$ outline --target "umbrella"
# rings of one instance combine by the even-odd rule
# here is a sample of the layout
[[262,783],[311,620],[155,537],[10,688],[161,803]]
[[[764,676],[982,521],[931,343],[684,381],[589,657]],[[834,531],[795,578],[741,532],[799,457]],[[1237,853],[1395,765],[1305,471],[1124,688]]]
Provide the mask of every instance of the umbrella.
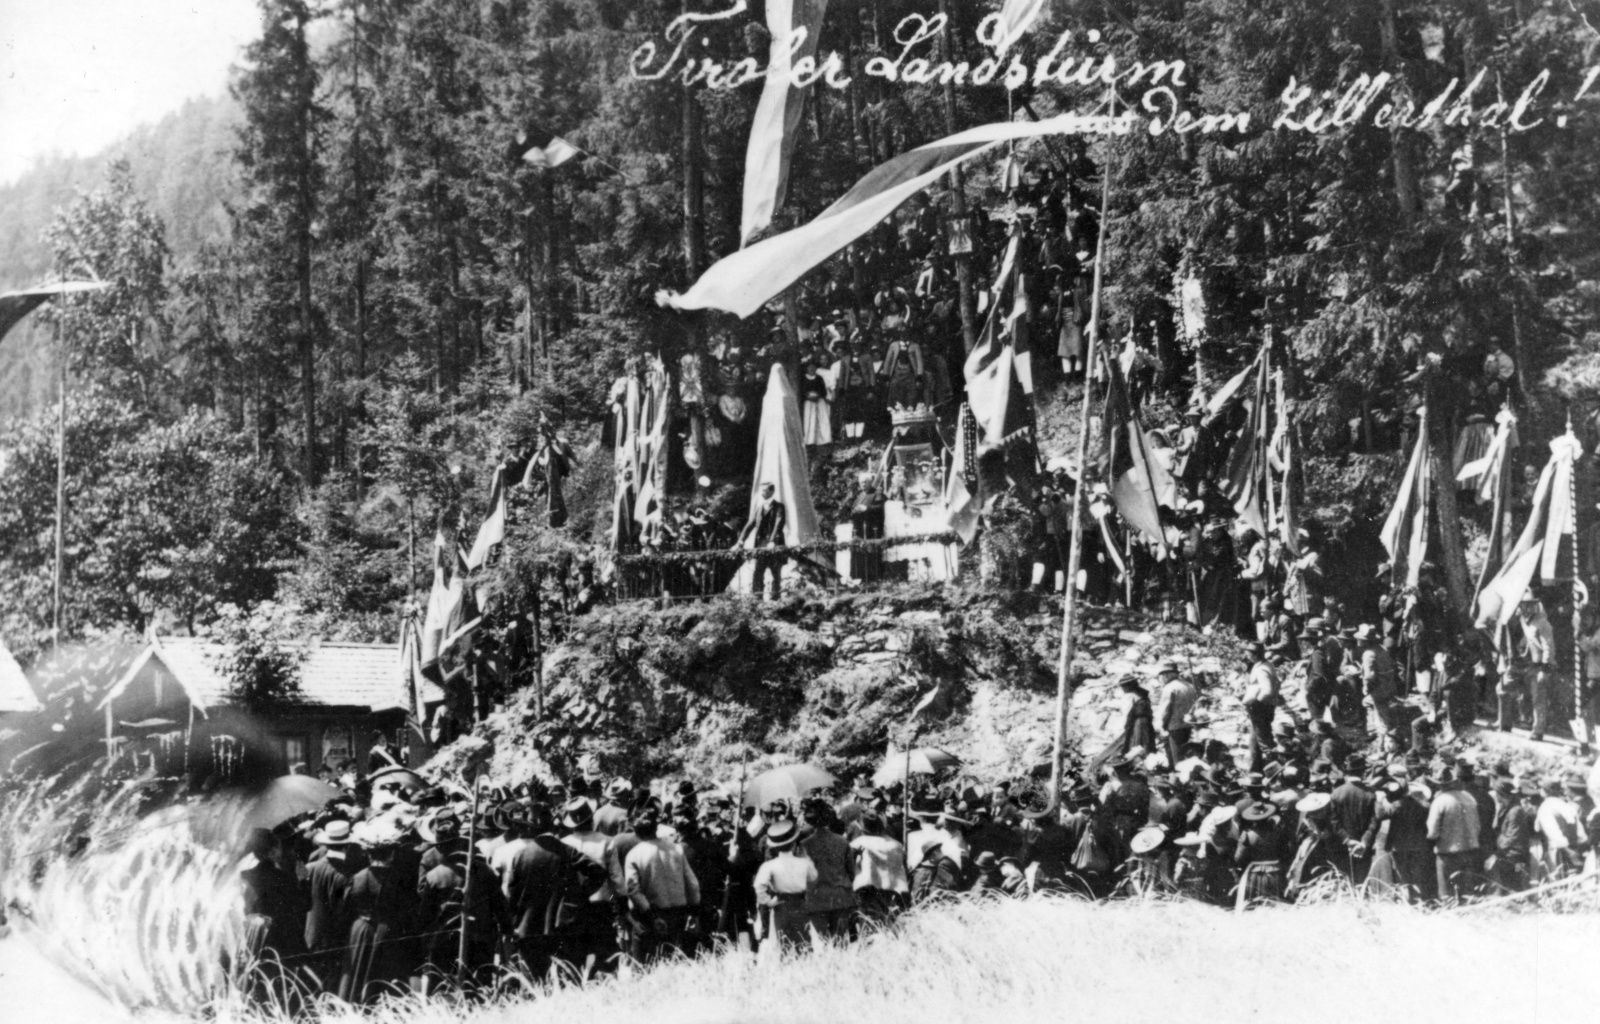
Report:
[[830,788],[836,784],[836,778],[830,773],[812,764],[792,764],[769,770],[751,779],[745,788],[744,806],[764,807],[775,801],[798,801],[815,789]]
[[956,756],[938,748],[915,748],[908,751],[892,752],[874,774],[873,781],[876,786],[885,787],[904,780],[908,768],[911,774],[931,775],[947,769],[959,766],[960,760]]
[[275,779],[246,803],[244,828],[258,827],[271,828],[298,814],[322,809],[330,799],[340,795],[340,790],[314,777],[301,775],[287,775]]

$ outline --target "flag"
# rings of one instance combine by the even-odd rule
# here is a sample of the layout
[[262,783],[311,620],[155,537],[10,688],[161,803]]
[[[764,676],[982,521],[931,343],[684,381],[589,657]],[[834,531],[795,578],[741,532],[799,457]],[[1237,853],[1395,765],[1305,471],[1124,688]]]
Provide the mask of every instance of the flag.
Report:
[[794,144],[809,86],[802,88],[792,85],[791,69],[797,61],[814,59],[827,0],[766,0],[766,20],[770,38],[767,74],[751,128],[746,154],[741,232],[741,246],[769,227],[775,211],[785,199]]
[[455,551],[455,566],[447,591],[447,613],[444,626],[444,636],[440,643],[439,656],[447,654],[462,640],[468,637],[481,622],[478,599],[474,591],[466,585],[469,570],[466,561],[466,553],[458,546]]
[[997,56],[1003,56],[1016,41],[1029,31],[1042,12],[1047,0],[1005,0],[998,15],[998,22],[995,35]]
[[13,713],[29,713],[37,711],[42,707],[24,671],[1,639],[0,641],[0,714]]
[[425,613],[420,642],[419,658],[424,668],[437,663],[450,611],[448,544],[442,530],[436,534],[434,545],[434,569],[432,585]]
[[1293,476],[1296,459],[1296,447],[1295,432],[1287,414],[1286,385],[1284,374],[1280,372],[1276,379],[1277,427],[1273,445],[1275,456],[1272,462],[1281,475],[1279,498],[1276,508],[1283,543],[1289,552],[1297,558],[1301,555],[1299,506],[1295,493]]
[[1428,411],[1425,406],[1419,411],[1416,442],[1395,502],[1388,515],[1380,533],[1380,539],[1389,555],[1396,578],[1404,564],[1408,587],[1416,585],[1425,554],[1430,483],[1428,452]]
[[639,525],[642,544],[658,542],[662,530],[668,470],[667,450],[672,391],[672,384],[664,364],[658,356],[651,356],[648,362],[638,428],[633,435],[637,493],[633,513],[634,519]]
[[109,283],[85,281],[69,281],[44,285],[34,288],[0,295],[0,341],[26,316],[45,302],[62,295],[101,291],[109,288]]
[[1562,567],[1571,567],[1571,546],[1576,536],[1576,510],[1572,500],[1574,464],[1582,454],[1582,446],[1570,430],[1565,435],[1550,442],[1551,456],[1540,476],[1533,499],[1529,520],[1499,571],[1478,595],[1476,621],[1480,628],[1503,626],[1509,622],[1537,573],[1548,583],[1566,577]]
[[496,469],[491,486],[488,514],[479,529],[471,551],[467,556],[466,565],[469,571],[477,570],[486,564],[494,548],[504,542],[507,517],[506,467],[503,465]]
[[1009,286],[1014,289],[1021,275],[1016,272],[1020,238],[1013,236],[1003,256],[1000,271],[989,294],[988,312],[980,336],[964,365],[969,409],[975,426],[975,446],[969,453],[981,478],[978,486],[985,504],[1011,486],[1030,487],[1038,465],[1030,406],[1031,369],[1021,358],[1013,342],[1018,335],[1016,312],[1018,302],[1026,303],[1025,297],[1007,303],[1000,301]]
[[[1226,479],[1222,483],[1222,492],[1232,503],[1237,514],[1244,522],[1264,537],[1268,532],[1262,505],[1263,493],[1267,480],[1267,447],[1268,443],[1270,363],[1268,346],[1264,345],[1256,363],[1247,373],[1253,373],[1255,378],[1254,388],[1248,400],[1246,422],[1229,456]],[[1214,404],[1228,388],[1212,399]]]
[[1057,134],[1083,134],[1109,130],[1121,121],[1101,115],[1063,114],[1036,122],[997,122],[970,129],[903,153],[872,170],[843,196],[806,225],[770,237],[724,257],[706,271],[686,293],[657,292],[657,303],[681,310],[715,308],[747,318],[822,262],[871,230],[917,192],[939,180],[957,166],[1008,141]]
[[1157,495],[1163,487],[1172,487],[1170,478],[1164,482],[1156,480],[1154,464],[1150,458],[1144,433],[1131,404],[1116,360],[1100,349],[1108,382],[1104,413],[1104,433],[1107,444],[1106,476],[1114,503],[1122,519],[1156,545],[1158,557],[1164,559],[1167,553],[1165,534],[1161,524]]
[[1001,296],[1014,277],[1020,250],[1020,237],[1013,235],[1009,241],[1003,254],[1000,268],[986,303],[987,314],[979,335],[964,364],[964,376],[969,382],[976,378],[989,363],[997,357],[1004,344],[1008,319],[1002,312]]
[[1463,464],[1457,475],[1457,482],[1473,489],[1476,501],[1479,505],[1492,503],[1508,467],[1507,458],[1509,451],[1517,447],[1516,418],[1509,409],[1503,409],[1496,417],[1496,428],[1488,449],[1481,458]]
[[566,140],[537,126],[530,126],[518,132],[514,150],[517,159],[531,166],[543,168],[555,168],[581,154],[582,150]]
[[955,445],[946,479],[945,499],[950,528],[958,535],[964,545],[970,545],[976,536],[982,509],[980,481],[976,457],[977,441],[977,425],[970,406],[963,403],[958,413]]

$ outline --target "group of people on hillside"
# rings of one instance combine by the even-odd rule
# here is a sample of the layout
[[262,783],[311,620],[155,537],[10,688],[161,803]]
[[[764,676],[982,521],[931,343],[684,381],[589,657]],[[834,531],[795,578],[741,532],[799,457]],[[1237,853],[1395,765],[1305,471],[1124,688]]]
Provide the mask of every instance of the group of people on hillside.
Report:
[[[1165,891],[1238,907],[1294,898],[1327,878],[1433,901],[1515,890],[1593,868],[1600,818],[1581,774],[1515,775],[1507,765],[1428,756],[1423,747],[1369,758],[1359,747],[1364,734],[1323,717],[1251,712],[1249,762],[1241,767],[1224,743],[1198,736],[1192,716],[1199,692],[1171,660],[1151,666],[1160,709],[1144,724],[1132,720],[1116,755],[1068,780],[1059,808],[1030,808],[1021,781],[980,788],[914,776],[910,787],[875,787],[867,777],[795,800],[746,807],[719,787],[640,788],[624,777],[605,783],[592,765],[563,786],[528,782],[474,803],[462,789],[429,784],[408,769],[386,768],[355,779],[323,809],[249,834],[240,877],[248,929],[234,968],[249,993],[291,1002],[307,990],[364,1003],[395,989],[464,984],[478,991],[515,973],[540,980],[558,963],[578,972],[611,972],[625,958],[640,961],[710,949],[719,937],[805,947],[816,937],[847,939],[926,900],[984,893],[1009,897],[1060,891],[1096,897]],[[1282,649],[1263,649],[1246,682],[1246,709],[1272,694]]]

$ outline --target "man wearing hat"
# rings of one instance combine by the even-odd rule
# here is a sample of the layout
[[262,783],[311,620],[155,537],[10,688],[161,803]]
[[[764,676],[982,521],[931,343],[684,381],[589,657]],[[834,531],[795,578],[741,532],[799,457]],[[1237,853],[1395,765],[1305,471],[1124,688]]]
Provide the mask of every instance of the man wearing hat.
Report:
[[1250,770],[1260,772],[1266,761],[1266,752],[1274,747],[1271,735],[1272,723],[1276,708],[1281,699],[1279,695],[1280,681],[1277,665],[1282,648],[1272,649],[1261,643],[1252,644],[1253,663],[1241,698],[1249,719],[1250,731]]
[[1365,702],[1373,709],[1376,731],[1392,744],[1398,743],[1399,720],[1397,714],[1401,690],[1396,667],[1392,655],[1381,645],[1375,626],[1364,624],[1357,630],[1355,638],[1359,646],[1359,662]]
[[[241,974],[250,974],[253,984],[269,986],[281,963],[303,951],[306,907],[293,873],[282,869],[277,862],[278,841],[271,831],[263,828],[251,829],[244,850],[253,857],[255,863],[239,872],[246,929],[246,962],[241,965]],[[4,904],[0,901],[0,924],[4,923]],[[259,971],[267,974],[257,978]]]
[[1517,784],[1508,778],[1496,781],[1497,806],[1504,798],[1506,803],[1503,809],[1497,807],[1496,831],[1493,856],[1489,868],[1490,875],[1498,885],[1509,891],[1515,892],[1525,890],[1529,885],[1533,839],[1538,832],[1535,824],[1540,793],[1537,785],[1527,781]]
[[639,841],[627,855],[624,865],[625,890],[635,918],[636,959],[648,961],[664,953],[683,948],[684,936],[694,913],[701,901],[699,882],[680,847],[657,836],[659,822],[654,812],[646,811],[634,822],[634,831]]
[[[526,809],[526,824],[517,830],[527,832],[528,838],[513,844],[501,879],[513,925],[513,935],[532,976],[542,979],[557,956],[573,960],[577,953],[570,928],[577,920],[579,907],[587,903],[587,897],[606,883],[608,875],[603,865],[556,837],[549,808],[540,802]],[[567,899],[573,893],[583,894],[576,899]]]
[[[487,982],[500,936],[511,934],[512,924],[498,876],[460,834],[460,818],[452,811],[445,811],[418,823],[418,831],[423,840],[433,845],[431,862],[418,884],[418,920],[424,938],[424,969],[446,976],[459,974],[476,983]],[[460,938],[464,916],[466,935],[465,959],[461,957]]]
[[1438,891],[1441,899],[1456,897],[1470,885],[1470,876],[1476,874],[1482,864],[1479,814],[1475,800],[1451,767],[1446,767],[1431,781],[1436,789],[1429,811],[1428,834],[1434,845],[1437,868]]
[[1366,761],[1361,754],[1351,754],[1343,764],[1344,780],[1331,792],[1329,824],[1333,836],[1343,847],[1342,855],[1334,855],[1335,865],[1357,886],[1365,880],[1376,833],[1377,798],[1365,783]]
[[1308,718],[1313,721],[1322,720],[1334,698],[1339,668],[1343,661],[1343,649],[1339,643],[1328,636],[1324,618],[1314,615],[1305,624],[1303,649],[1306,665],[1305,693]]
[[348,819],[334,818],[326,822],[312,837],[322,854],[309,865],[307,881],[310,903],[305,922],[305,944],[310,968],[326,989],[332,989],[337,982],[351,922],[347,900],[353,878],[362,866],[351,854],[352,826]]
[[861,818],[861,834],[849,842],[856,867],[851,886],[863,917],[870,921],[883,922],[888,920],[897,908],[903,905],[909,894],[909,884],[904,846],[887,834],[884,819],[874,812],[869,812]]
[[631,782],[627,779],[618,777],[607,786],[605,804],[594,814],[594,829],[604,835],[613,837],[626,830],[629,822],[633,791]]
[[1154,670],[1160,689],[1154,719],[1156,727],[1164,740],[1169,766],[1176,766],[1180,762],[1183,749],[1190,741],[1193,732],[1190,715],[1198,699],[1198,691],[1192,683],[1180,676],[1175,660],[1164,658],[1156,663]]
[[[570,919],[565,946],[571,962],[578,965],[606,966],[616,952],[614,916],[612,908],[616,893],[611,882],[611,872],[607,867],[603,879],[593,886],[573,905],[569,906]],[[595,812],[591,802],[579,796],[562,807],[561,825],[567,832],[562,842],[583,857],[604,867],[609,864],[610,838],[594,828]]]
[[1535,826],[1543,841],[1545,853],[1545,865],[1551,880],[1558,880],[1582,869],[1583,847],[1587,840],[1577,804],[1571,797],[1584,792],[1585,784],[1581,776],[1575,775],[1564,781],[1553,777],[1546,782],[1544,796],[1535,817]]
[[802,815],[808,831],[800,843],[803,852],[812,862],[817,874],[806,890],[805,908],[812,922],[823,936],[842,936],[848,928],[856,903],[853,888],[854,871],[853,856],[849,843],[832,828],[832,809],[824,800],[809,801]]

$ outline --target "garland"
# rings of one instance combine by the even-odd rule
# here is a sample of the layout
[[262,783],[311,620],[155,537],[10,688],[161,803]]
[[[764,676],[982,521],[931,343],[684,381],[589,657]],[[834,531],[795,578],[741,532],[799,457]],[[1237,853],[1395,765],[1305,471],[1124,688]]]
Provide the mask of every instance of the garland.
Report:
[[864,552],[882,551],[890,548],[928,543],[959,544],[959,536],[951,530],[936,533],[887,538],[778,547],[744,548],[628,554],[615,556],[618,567],[680,565],[714,563],[739,563],[757,558],[782,556],[796,559],[819,554],[833,554],[841,551]]

